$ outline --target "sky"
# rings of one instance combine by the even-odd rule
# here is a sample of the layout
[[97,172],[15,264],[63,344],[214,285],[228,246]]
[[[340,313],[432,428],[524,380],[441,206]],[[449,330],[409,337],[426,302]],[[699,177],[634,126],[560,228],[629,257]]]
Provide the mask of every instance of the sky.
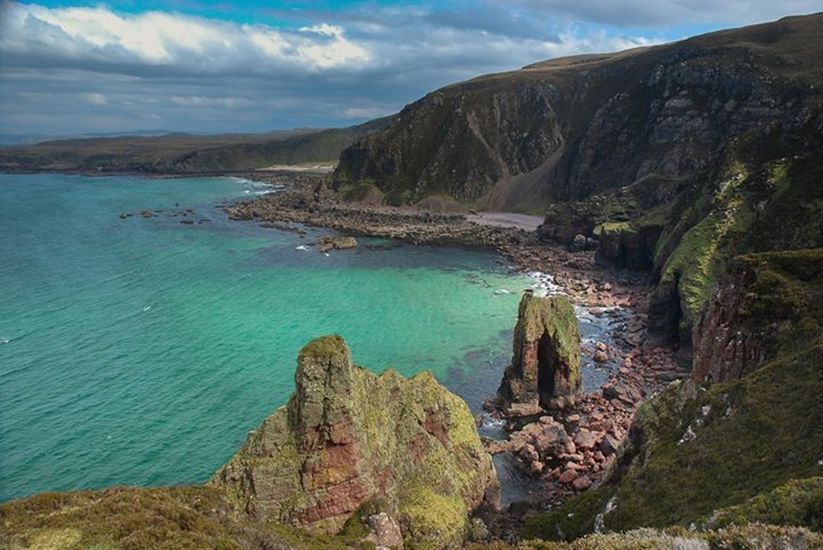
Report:
[[772,20],[783,16],[823,11],[823,0],[445,0],[424,2],[337,0],[258,1],[218,0],[113,1],[45,0],[30,3],[0,0],[0,134],[45,136],[142,131],[182,131],[198,133],[261,132],[287,128],[347,126],[392,113],[438,87],[486,73],[515,69],[540,60],[579,53],[612,51],[675,40],[713,30]]

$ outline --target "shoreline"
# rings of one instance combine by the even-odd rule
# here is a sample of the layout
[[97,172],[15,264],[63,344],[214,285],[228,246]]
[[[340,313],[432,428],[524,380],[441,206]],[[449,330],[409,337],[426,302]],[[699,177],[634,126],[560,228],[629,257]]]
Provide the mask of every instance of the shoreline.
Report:
[[[504,419],[490,405],[485,416],[504,421],[508,439],[504,441],[484,437],[484,443],[490,454],[507,454],[524,474],[531,477],[537,491],[525,501],[484,519],[501,535],[510,532],[530,510],[556,506],[574,494],[596,486],[611,465],[620,444],[624,440],[639,405],[670,382],[687,377],[689,372],[676,364],[673,349],[658,342],[647,330],[649,277],[648,273],[620,272],[595,265],[593,252],[571,252],[559,246],[539,242],[536,232],[497,223],[484,224],[478,215],[425,210],[413,207],[370,206],[344,202],[326,187],[322,178],[306,176],[296,181],[292,174],[287,181],[271,176],[253,180],[283,187],[277,192],[223,205],[230,219],[258,221],[277,229],[289,229],[293,223],[330,229],[347,235],[392,238],[415,244],[492,249],[507,260],[512,268],[524,274],[544,274],[588,314],[599,317],[612,315],[613,311],[630,310],[630,316],[610,330],[612,345],[594,341],[590,347],[582,343],[583,356],[598,362],[615,364],[603,385],[582,395],[579,399],[559,411],[543,411],[527,419]],[[576,443],[577,451],[555,457],[540,456],[532,444],[539,429],[547,423],[560,423]],[[484,419],[482,414],[478,416],[478,427]]]

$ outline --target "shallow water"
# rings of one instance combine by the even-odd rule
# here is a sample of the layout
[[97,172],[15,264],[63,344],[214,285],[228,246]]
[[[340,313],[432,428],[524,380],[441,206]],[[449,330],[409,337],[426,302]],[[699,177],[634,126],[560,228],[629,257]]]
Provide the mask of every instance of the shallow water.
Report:
[[[370,241],[384,246],[325,254],[297,248],[323,232],[311,229],[305,239],[294,233],[261,228],[256,222],[230,222],[215,203],[262,190],[257,184],[224,178],[159,180],[55,175],[0,175],[0,289],[0,500],[39,492],[124,484],[149,485],[203,481],[232,455],[247,433],[291,394],[297,352],[311,337],[340,332],[351,346],[355,360],[377,372],[392,366],[407,375],[426,368],[477,406],[495,387],[507,357],[520,292],[532,283],[527,277],[513,273],[493,254],[477,251],[407,246],[389,241]],[[157,217],[120,219],[119,213],[162,208]],[[186,207],[195,211],[186,217],[171,215]],[[480,372],[491,388],[476,384]]]
[[[362,239],[359,249],[322,254],[305,245],[327,231],[308,229],[308,235],[262,228],[258,223],[229,221],[216,203],[266,191],[260,184],[229,178],[154,180],[138,178],[0,174],[0,501],[43,491],[101,487],[117,484],[152,485],[203,482],[232,455],[250,431],[291,394],[297,352],[310,338],[334,332],[346,337],[356,361],[377,373],[390,366],[407,375],[427,368],[478,411],[483,400],[495,391],[511,352],[511,335],[521,291],[533,285],[534,279],[511,271],[496,254],[481,251],[413,246],[385,240]],[[163,210],[154,217],[119,218],[121,212],[138,212],[144,209]],[[597,383],[594,369],[585,370],[585,385]]]

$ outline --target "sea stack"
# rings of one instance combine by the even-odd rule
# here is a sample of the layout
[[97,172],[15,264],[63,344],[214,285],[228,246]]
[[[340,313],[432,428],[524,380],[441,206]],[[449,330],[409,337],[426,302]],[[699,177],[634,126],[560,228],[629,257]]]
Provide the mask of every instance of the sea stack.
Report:
[[347,522],[358,521],[366,525],[379,522],[410,545],[460,545],[469,526],[469,514],[482,504],[496,505],[500,490],[490,455],[484,451],[468,406],[436,381],[432,374],[424,371],[408,379],[390,369],[377,376],[352,363],[350,351],[340,336],[327,336],[310,342],[299,353],[295,392],[287,405],[275,411],[247,440],[242,448],[209,482],[224,489],[240,515],[258,521],[291,524],[317,532],[338,533]]
[[497,395],[505,411],[511,415],[539,415],[544,409],[559,408],[572,401],[581,388],[580,339],[578,324],[572,304],[565,295],[537,296],[531,291],[526,291],[520,302],[517,321],[514,333],[512,363],[506,369]]

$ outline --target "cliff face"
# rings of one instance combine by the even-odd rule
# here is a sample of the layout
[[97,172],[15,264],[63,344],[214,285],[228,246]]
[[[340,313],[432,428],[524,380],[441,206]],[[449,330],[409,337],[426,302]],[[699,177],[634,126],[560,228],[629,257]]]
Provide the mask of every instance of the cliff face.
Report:
[[805,525],[818,530],[822,522],[823,493],[820,489],[821,453],[823,446],[823,408],[819,397],[823,389],[823,249],[751,254],[736,258],[695,331],[695,364],[691,380],[675,383],[640,407],[613,468],[607,473],[601,486],[530,523],[528,534],[556,538],[559,532],[570,538],[596,530],[620,531],[640,526],[658,526],[675,524],[709,527],[735,522],[761,521]]
[[725,382],[739,379],[755,371],[764,361],[793,348],[801,347],[823,329],[823,249],[757,254],[736,258],[695,328],[693,339],[694,356],[692,378],[697,381]]
[[546,213],[540,238],[568,245],[577,233],[599,241],[597,260],[604,265],[654,270],[658,285],[652,297],[652,327],[678,337],[683,345],[691,343],[691,330],[712,294],[729,258],[746,252],[823,247],[823,185],[823,69],[820,65],[823,13],[701,36],[676,43],[612,54],[558,59],[445,87],[406,107],[386,129],[364,137],[343,152],[335,176],[337,188],[367,183],[383,189],[391,202],[415,202],[431,194],[446,194],[480,208]]
[[483,450],[467,405],[436,382],[430,373],[421,373],[408,380],[391,370],[377,376],[351,363],[350,352],[340,337],[332,336],[313,341],[300,352],[296,377],[296,391],[286,407],[277,410],[252,434],[237,455],[213,477],[211,484],[224,489],[240,514],[248,515],[258,521],[272,521],[304,527],[316,532],[338,533],[353,516],[367,510],[370,517],[384,513],[399,527],[406,542],[444,546],[461,542],[468,525],[468,515],[485,501],[494,503],[498,481],[489,455]]
[[528,291],[521,300],[518,312],[518,319],[514,331],[512,364],[507,367],[498,392],[504,408],[513,413],[535,414],[546,408],[561,406],[567,400],[572,400],[581,387],[580,354],[580,339],[577,321],[571,302],[564,296],[539,297]]
[[336,176],[340,183],[369,180],[399,201],[413,202],[429,194],[443,193],[493,209],[533,209],[554,200],[583,199],[597,193],[630,185],[650,175],[674,177],[684,186],[713,168],[730,142],[752,131],[761,132],[772,126],[796,130],[817,114],[810,109],[810,99],[819,100],[820,90],[809,86],[822,76],[813,58],[818,53],[815,37],[823,25],[820,15],[703,36],[669,45],[604,55],[580,56],[539,63],[517,71],[486,76],[443,88],[406,107],[386,129],[363,138],[342,153]]

